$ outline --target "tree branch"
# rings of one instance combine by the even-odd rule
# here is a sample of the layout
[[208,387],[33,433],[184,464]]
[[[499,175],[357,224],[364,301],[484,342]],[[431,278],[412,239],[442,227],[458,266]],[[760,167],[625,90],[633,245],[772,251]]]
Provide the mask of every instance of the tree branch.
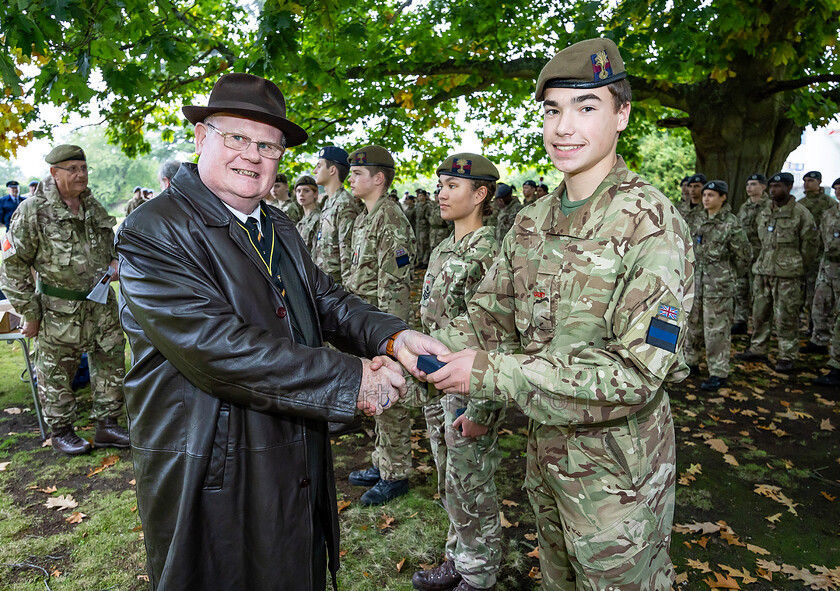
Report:
[[840,74],[820,74],[792,80],[775,81],[768,84],[764,93],[765,96],[778,93],[805,87],[814,84],[826,82],[840,82]]

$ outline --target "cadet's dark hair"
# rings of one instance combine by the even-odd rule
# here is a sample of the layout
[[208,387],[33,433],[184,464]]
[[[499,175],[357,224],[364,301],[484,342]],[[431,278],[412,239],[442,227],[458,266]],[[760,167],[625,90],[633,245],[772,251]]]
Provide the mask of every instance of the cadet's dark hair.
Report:
[[179,168],[181,163],[176,160],[166,160],[162,165],[159,170],[159,176],[161,179],[165,178],[170,180],[174,177],[177,172]]
[[343,183],[349,174],[350,167],[346,164],[347,163],[343,164],[339,162],[330,160],[325,160],[328,167],[333,166],[337,168],[338,177],[340,182]]
[[617,112],[626,104],[630,103],[632,99],[632,92],[629,81],[626,78],[610,84],[608,86],[609,91],[613,98],[614,107],[614,111]]
[[369,170],[370,176],[373,177],[380,172],[383,173],[385,181],[384,191],[387,191],[390,187],[393,180],[395,176],[395,172],[394,168],[375,166],[366,166]]
[[482,216],[489,216],[492,212],[492,204],[496,191],[496,181],[492,180],[488,180],[470,179],[472,191],[476,191],[482,187],[487,187],[487,193],[482,204]]

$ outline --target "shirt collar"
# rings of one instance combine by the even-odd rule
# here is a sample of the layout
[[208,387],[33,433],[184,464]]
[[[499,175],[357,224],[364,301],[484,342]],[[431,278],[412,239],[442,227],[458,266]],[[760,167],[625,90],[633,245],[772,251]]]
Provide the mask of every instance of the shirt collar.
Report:
[[254,218],[258,226],[261,224],[260,213],[260,204],[257,205],[253,211],[249,214],[245,214],[235,209],[223,201],[222,203],[238,220],[244,224],[248,218]]

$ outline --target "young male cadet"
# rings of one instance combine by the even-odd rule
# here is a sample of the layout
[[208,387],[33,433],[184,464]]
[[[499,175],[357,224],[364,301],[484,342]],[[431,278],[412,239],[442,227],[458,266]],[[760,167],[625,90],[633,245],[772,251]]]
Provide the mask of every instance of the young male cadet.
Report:
[[669,553],[674,505],[675,441],[666,383],[679,381],[688,374],[681,353],[686,321],[693,299],[693,253],[686,224],[666,196],[628,169],[616,152],[618,136],[628,123],[631,97],[623,62],[613,41],[593,38],[562,50],[545,66],[537,82],[536,99],[544,103],[544,144],[551,160],[566,180],[549,196],[522,210],[503,242],[500,254],[468,306],[467,313],[433,334],[456,353],[438,357],[448,365],[426,377],[443,391],[469,393],[473,398],[515,403],[530,417],[526,485],[535,512],[544,585],[551,589],[587,591],[610,589],[659,591],[670,588],[675,576]]

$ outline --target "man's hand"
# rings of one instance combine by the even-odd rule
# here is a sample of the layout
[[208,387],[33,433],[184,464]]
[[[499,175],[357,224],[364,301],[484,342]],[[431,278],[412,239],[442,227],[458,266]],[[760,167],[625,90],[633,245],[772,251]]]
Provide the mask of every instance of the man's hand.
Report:
[[356,406],[367,416],[378,415],[398,401],[400,397],[406,393],[406,383],[399,365],[388,357],[379,356],[371,360],[362,359],[363,367],[363,373]]
[[118,281],[119,279],[118,263],[116,259],[113,259],[110,264],[110,268],[112,272],[111,277],[111,282]]
[[38,334],[40,326],[40,320],[35,320],[33,321],[25,321],[23,325],[20,330],[22,335],[27,338],[35,338]]
[[425,374],[417,369],[417,360],[419,355],[436,355],[440,357],[449,353],[449,349],[439,341],[429,336],[413,330],[408,330],[400,333],[395,340],[393,349],[394,354],[405,369],[415,377],[425,380]]
[[488,427],[474,422],[467,418],[466,415],[462,414],[453,423],[453,427],[457,430],[460,426],[461,434],[465,437],[476,438],[485,435],[488,431]]
[[438,355],[438,359],[447,365],[433,373],[427,375],[420,372],[423,378],[445,393],[455,393],[469,396],[469,387],[471,372],[477,352],[471,349],[465,349],[459,352],[442,355]]

